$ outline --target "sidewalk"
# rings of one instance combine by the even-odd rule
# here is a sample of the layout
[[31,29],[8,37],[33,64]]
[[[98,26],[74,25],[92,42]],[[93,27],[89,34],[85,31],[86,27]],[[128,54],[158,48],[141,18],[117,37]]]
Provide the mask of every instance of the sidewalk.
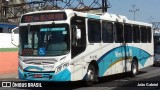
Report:
[[16,73],[13,73],[9,74],[0,74],[0,80],[11,79],[13,79],[18,78],[18,74]]
[[17,71],[18,65],[18,52],[17,51],[15,52],[0,52],[0,79],[5,78],[16,78],[18,73],[18,69]]

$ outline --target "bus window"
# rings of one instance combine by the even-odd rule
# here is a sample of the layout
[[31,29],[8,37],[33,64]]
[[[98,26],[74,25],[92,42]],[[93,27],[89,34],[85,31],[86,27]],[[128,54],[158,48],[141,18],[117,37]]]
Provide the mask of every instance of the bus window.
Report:
[[151,43],[152,37],[151,27],[147,27],[147,38],[149,39],[147,39],[149,43]]
[[113,24],[111,22],[103,21],[102,24],[102,39],[104,43],[112,43],[114,39],[113,36]]
[[142,43],[146,43],[147,41],[147,32],[146,27],[142,26],[141,29],[141,41]]
[[116,38],[115,36],[115,42],[118,43],[122,43],[123,41],[123,24],[121,23],[115,23],[116,27],[116,36],[115,34]]
[[138,25],[133,25],[133,39],[134,43],[140,43],[140,30]]
[[0,27],[0,33],[3,33],[3,28]]
[[133,32],[132,27],[132,26],[128,24],[125,24],[124,27],[124,32],[125,36],[124,34],[125,42],[127,43],[131,43],[132,41],[132,35],[133,37],[132,30]]
[[88,22],[88,34],[89,42],[92,43],[100,43],[101,41],[101,25],[99,20],[97,20],[89,19]]

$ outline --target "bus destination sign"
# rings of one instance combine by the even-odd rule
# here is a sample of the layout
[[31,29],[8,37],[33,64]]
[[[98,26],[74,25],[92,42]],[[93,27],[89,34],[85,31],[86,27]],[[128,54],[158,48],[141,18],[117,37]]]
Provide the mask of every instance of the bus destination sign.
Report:
[[34,14],[24,15],[22,16],[21,23],[37,22],[49,21],[53,21],[66,20],[67,18],[66,14],[64,13],[66,12],[53,12],[49,13],[38,13]]

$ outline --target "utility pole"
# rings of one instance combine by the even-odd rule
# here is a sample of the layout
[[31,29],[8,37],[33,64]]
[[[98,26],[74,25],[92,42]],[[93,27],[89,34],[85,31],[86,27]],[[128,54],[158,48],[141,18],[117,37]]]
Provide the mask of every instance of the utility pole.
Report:
[[107,9],[110,8],[110,2],[109,4],[108,0],[102,0],[102,12],[107,12]]
[[136,7],[135,3],[133,6],[132,4],[132,10],[129,10],[129,12],[133,12],[134,16],[134,22],[135,20],[135,16],[137,11],[138,13],[139,9],[135,9],[135,5]]

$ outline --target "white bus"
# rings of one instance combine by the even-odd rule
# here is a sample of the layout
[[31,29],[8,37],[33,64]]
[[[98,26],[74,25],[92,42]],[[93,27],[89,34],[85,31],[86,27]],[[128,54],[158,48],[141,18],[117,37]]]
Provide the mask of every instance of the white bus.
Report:
[[154,54],[153,45],[153,34],[151,28],[151,24],[134,21],[129,20],[124,16],[113,14],[105,13],[101,15],[92,14],[79,12],[71,10],[49,10],[45,11],[40,11],[32,12],[25,14],[21,16],[21,20],[19,26],[19,38],[20,36],[19,45],[19,67],[18,65],[19,78],[23,80],[44,81],[73,81],[82,80],[86,81],[86,85],[93,85],[94,81],[98,81],[98,77],[100,77],[126,72],[130,72],[134,76],[137,74],[139,69],[152,65],[153,65],[153,52]]

